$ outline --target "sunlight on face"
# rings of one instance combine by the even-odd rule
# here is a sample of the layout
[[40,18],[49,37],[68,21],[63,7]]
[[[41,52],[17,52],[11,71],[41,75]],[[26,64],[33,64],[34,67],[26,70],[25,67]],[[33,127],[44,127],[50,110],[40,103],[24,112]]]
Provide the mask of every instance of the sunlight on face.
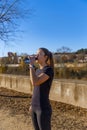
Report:
[[36,54],[38,58],[38,62],[41,63],[41,62],[45,62],[46,58],[45,53],[44,54],[43,50],[39,49],[37,52],[37,54]]

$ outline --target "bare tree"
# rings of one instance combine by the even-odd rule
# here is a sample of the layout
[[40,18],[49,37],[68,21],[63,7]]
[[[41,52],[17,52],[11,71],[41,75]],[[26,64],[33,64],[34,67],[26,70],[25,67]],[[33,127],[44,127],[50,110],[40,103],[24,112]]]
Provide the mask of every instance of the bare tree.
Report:
[[21,19],[25,18],[26,15],[28,11],[26,10],[28,9],[24,9],[22,5],[21,5],[23,1],[24,0],[0,0],[0,40],[7,41],[9,39],[14,38],[15,35],[18,31],[18,20]]
[[62,47],[58,49],[57,50],[58,53],[70,53],[71,51],[72,50],[68,47],[62,46],[64,47]]

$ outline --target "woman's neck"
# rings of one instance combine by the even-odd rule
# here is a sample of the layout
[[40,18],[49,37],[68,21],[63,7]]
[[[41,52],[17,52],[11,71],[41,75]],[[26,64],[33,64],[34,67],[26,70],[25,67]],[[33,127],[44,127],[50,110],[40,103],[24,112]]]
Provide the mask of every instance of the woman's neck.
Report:
[[46,66],[47,66],[46,62],[45,64],[40,64],[40,69],[42,69]]

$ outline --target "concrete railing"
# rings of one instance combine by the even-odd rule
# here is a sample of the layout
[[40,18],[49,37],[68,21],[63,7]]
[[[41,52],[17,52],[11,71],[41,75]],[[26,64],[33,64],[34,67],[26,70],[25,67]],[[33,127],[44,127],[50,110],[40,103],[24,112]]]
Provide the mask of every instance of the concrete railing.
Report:
[[[83,108],[87,108],[87,83],[86,81],[74,80],[62,80],[54,79],[52,85],[50,93],[50,99],[53,100],[63,102],[69,104],[76,105],[74,106],[79,106]],[[28,76],[24,76],[10,75],[0,75],[0,87],[2,87],[15,90],[21,92],[28,93],[32,94],[33,87],[30,82],[30,80]]]

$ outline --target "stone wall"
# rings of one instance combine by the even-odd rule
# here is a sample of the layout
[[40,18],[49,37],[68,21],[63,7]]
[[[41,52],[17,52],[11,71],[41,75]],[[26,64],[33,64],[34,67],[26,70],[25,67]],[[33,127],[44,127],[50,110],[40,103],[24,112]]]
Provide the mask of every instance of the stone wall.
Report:
[[[79,106],[83,108],[87,108],[87,81],[73,80],[62,80],[54,79],[52,85],[50,93],[50,99],[53,100],[63,102],[69,104],[76,105],[74,106]],[[24,76],[10,75],[0,75],[0,87],[2,87],[15,90],[21,92],[28,93],[32,94],[33,87],[30,82],[30,80],[28,76]]]

